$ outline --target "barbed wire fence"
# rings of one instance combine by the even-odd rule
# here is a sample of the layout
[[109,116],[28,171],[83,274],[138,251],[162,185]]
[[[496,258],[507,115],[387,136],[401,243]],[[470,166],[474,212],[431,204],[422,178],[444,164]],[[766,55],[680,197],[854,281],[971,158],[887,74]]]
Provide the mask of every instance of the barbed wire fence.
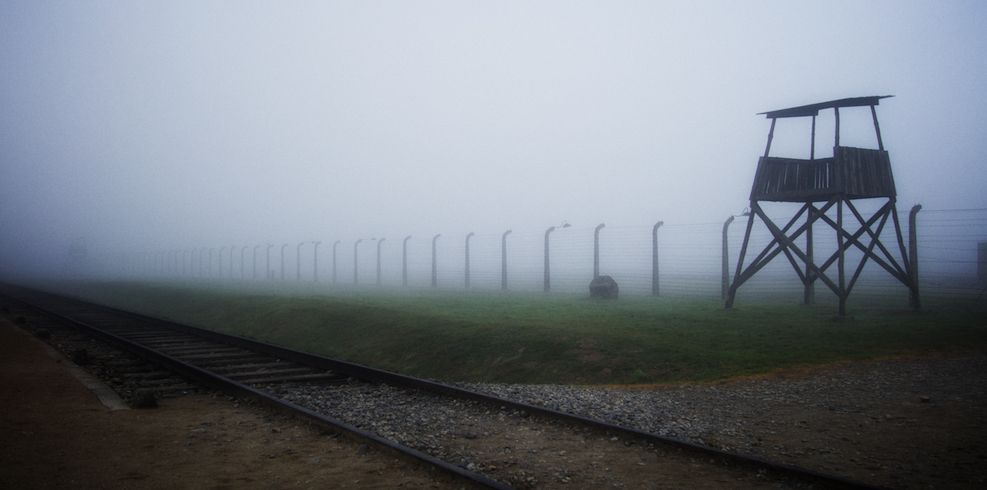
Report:
[[[536,230],[427,232],[381,237],[339,237],[322,241],[240,245],[194,246],[101,255],[90,259],[83,278],[147,280],[248,285],[255,288],[277,290],[304,285],[306,291],[331,291],[370,287],[422,289],[571,293],[588,293],[588,285],[593,276],[595,224]],[[599,273],[614,277],[623,295],[717,298],[722,295],[725,265],[729,279],[734,275],[747,217],[736,217],[732,222],[668,223],[631,226],[607,224],[599,229]],[[918,276],[922,295],[982,298],[987,279],[987,208],[922,210],[917,220]],[[753,298],[772,298],[799,303],[803,298],[803,285],[783,256],[779,256],[738,290],[738,302]],[[908,299],[908,289],[873,262],[866,264],[852,296],[856,297]],[[817,224],[814,245],[817,259],[836,252],[835,232]],[[759,251],[773,239],[761,223],[754,224],[749,250]],[[880,236],[896,259],[901,260],[893,227],[888,224]],[[862,258],[860,251],[850,248],[846,253],[851,269]],[[816,297],[823,302],[832,294],[817,286]],[[907,219],[902,221],[902,236],[909,236]],[[657,244],[657,275],[654,259]]]

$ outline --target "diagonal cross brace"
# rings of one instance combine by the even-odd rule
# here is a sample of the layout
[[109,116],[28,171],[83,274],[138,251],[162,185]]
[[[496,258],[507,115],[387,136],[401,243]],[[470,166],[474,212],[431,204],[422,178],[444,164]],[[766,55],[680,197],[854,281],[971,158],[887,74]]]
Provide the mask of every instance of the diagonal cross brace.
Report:
[[[852,245],[858,248],[868,257],[883,268],[894,277],[907,285],[910,281],[907,275],[890,255],[871,229],[875,222],[887,215],[890,202],[878,211],[875,215],[865,222],[861,218],[858,213],[854,213],[861,223],[861,227],[852,234],[842,229],[828,216],[819,217],[847,240],[846,245]],[[883,259],[872,251],[869,246],[865,246],[859,239],[865,232],[874,240],[891,263],[890,265]],[[837,251],[826,260],[821,267],[824,271],[838,259],[839,251]]]
[[882,232],[887,221],[888,213],[882,213],[882,217],[878,226],[876,233],[877,234],[871,233],[872,238],[867,250],[866,250],[857,267],[847,287],[846,295],[849,295],[856,283],[866,263],[871,256],[874,256],[873,251],[875,245],[880,245],[880,241],[878,238]]
[[[867,261],[872,260],[905,285],[911,285],[908,273],[903,269],[886,248],[879,238],[885,227],[893,205],[892,200],[885,204],[869,219],[865,220],[858,210],[849,202],[848,206],[861,226],[852,233],[842,228],[824,213],[841,199],[835,198],[814,212],[810,212],[806,223],[791,232],[789,231],[809,207],[804,205],[783,228],[779,228],[764,212],[757,203],[753,203],[751,222],[755,216],[760,218],[771,232],[773,239],[745,269],[739,270],[731,287],[735,291],[780,253],[784,253],[803,283],[818,278],[839,296],[849,295],[857,281]],[[817,265],[809,260],[807,254],[793,241],[805,232],[817,219],[825,222],[846,240],[841,250],[837,250],[821,265]],[[842,288],[824,273],[851,245],[861,250],[863,256],[854,273],[848,286]],[[796,258],[806,265],[806,272],[802,272]],[[866,244],[860,239],[865,233],[870,239]],[[875,248],[881,249],[882,257],[875,252]],[[905,269],[910,265],[906,261]],[[738,263],[738,270],[743,266]]]
[[[879,239],[882,230],[880,228],[876,233],[872,233],[868,230],[872,238],[877,241],[876,245],[879,247],[887,259],[903,277],[910,277],[910,268],[907,256],[902,256],[904,268],[896,262],[893,255],[887,249]],[[895,203],[892,199],[886,204],[886,208],[890,210],[890,215],[895,223],[896,229],[898,228],[897,221],[897,215]],[[852,202],[848,202],[848,207],[858,220],[863,224],[863,219]],[[903,242],[899,241],[899,247],[903,255],[905,250]],[[897,237],[901,240],[900,230],[898,230]],[[881,219],[886,220],[887,216]]]
[[[794,253],[802,262],[808,266],[809,273],[812,274],[824,283],[837,295],[841,295],[841,288],[826,275],[825,272],[809,260],[808,257],[792,240],[801,234],[808,227],[807,223],[803,225],[790,237],[777,227],[756,203],[751,209],[756,215],[760,217],[774,237],[778,247],[790,250],[790,253]],[[745,281],[751,277],[757,270],[753,270],[742,279]],[[758,266],[758,270],[768,262],[766,261]],[[780,251],[774,252],[771,257],[776,256]],[[736,284],[739,288],[740,283]]]
[[[752,206],[752,215],[748,224],[749,229],[755,216],[760,217],[772,233],[773,239],[747,268],[737,274],[734,282],[731,286],[731,298],[737,289],[780,253],[785,252],[794,266],[793,252],[807,266],[808,272],[823,282],[838,295],[840,288],[814,264],[809,261],[806,255],[792,240],[803,234],[811,223],[802,224],[790,237],[786,233],[808,207],[804,206],[800,212],[788,223],[784,229],[779,229],[755,202]],[[824,212],[836,202],[832,201],[820,209],[819,214]],[[805,281],[805,275],[796,267],[799,276]],[[738,263],[738,270],[742,265]]]
[[[831,200],[825,205],[811,213],[816,215],[797,229],[788,237],[788,231],[808,208],[808,204],[803,206],[800,210],[786,225],[783,229],[778,230],[776,225],[774,230],[769,229],[772,233],[773,239],[742,273],[740,269],[742,264],[738,263],[738,271],[736,275],[736,286],[738,287],[748,280],[775,257],[784,251],[804,283],[808,277],[798,268],[789,252],[779,244],[779,236],[788,238],[789,243],[800,236],[817,220],[819,215],[825,212],[835,204],[836,200]],[[763,212],[758,205],[754,203],[760,214],[754,213],[767,223],[774,224]],[[806,258],[800,257],[805,264],[809,262]],[[813,273],[810,266],[809,275]],[[753,221],[753,214],[750,220]]]

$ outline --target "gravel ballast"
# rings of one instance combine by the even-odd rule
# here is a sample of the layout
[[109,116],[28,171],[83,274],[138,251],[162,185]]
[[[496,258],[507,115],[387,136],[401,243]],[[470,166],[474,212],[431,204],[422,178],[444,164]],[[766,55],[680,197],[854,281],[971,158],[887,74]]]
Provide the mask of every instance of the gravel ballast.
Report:
[[548,419],[521,410],[472,401],[446,398],[384,385],[353,382],[345,385],[329,386],[276,385],[265,388],[278,396],[313,410],[411,447],[518,488],[749,488],[756,485],[777,488],[804,488],[805,484],[780,475],[733,467],[714,460],[701,460],[696,454],[669,447],[658,447],[586,427]]
[[[985,483],[983,464],[987,455],[984,414],[987,407],[987,356],[955,358],[905,359],[851,363],[726,382],[662,387],[609,387],[542,385],[462,384],[466,388],[662,435],[791,464],[870,483],[900,488],[959,487],[979,488]],[[445,399],[388,386],[354,383],[337,386],[281,386],[269,388],[289,400],[383,436],[509,483],[540,487],[572,483],[610,485],[628,484],[612,466],[620,458],[651,463],[657,453],[650,447],[600,461],[600,467],[578,463],[571,447],[602,445],[594,450],[605,454],[607,444],[623,445],[587,431],[577,432],[578,440],[565,440],[572,429],[535,419],[523,411],[504,409],[470,401]],[[513,454],[529,450],[528,457],[550,452],[573,456],[548,462],[545,472]],[[515,437],[526,430],[532,433],[523,442]]]
[[727,382],[666,387],[592,387],[543,385],[464,384],[469,389],[676,438],[846,476],[862,481],[902,488],[956,487],[982,488],[987,479],[987,355],[952,358],[900,359],[852,363]]

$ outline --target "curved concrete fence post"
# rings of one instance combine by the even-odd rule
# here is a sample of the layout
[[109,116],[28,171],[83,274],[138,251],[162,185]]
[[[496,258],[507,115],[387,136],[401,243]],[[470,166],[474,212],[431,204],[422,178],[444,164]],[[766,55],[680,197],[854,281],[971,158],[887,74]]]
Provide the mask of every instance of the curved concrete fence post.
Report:
[[600,277],[599,268],[599,238],[600,230],[606,226],[603,222],[595,227],[594,232],[594,266],[593,279]]
[[470,240],[474,235],[473,231],[466,235],[465,242],[465,262],[464,283],[466,289],[470,288]]
[[549,239],[550,235],[556,228],[555,226],[551,226],[544,232],[544,257],[543,286],[544,292],[549,292],[551,288],[550,271],[550,252]]
[[386,238],[380,238],[377,242],[376,253],[376,285],[379,286],[382,284],[382,279],[381,256],[381,247]]
[[652,232],[652,296],[659,296],[660,292],[659,260],[658,239],[658,231],[661,226],[663,226],[663,221],[657,221],[653,227]]
[[437,257],[436,253],[437,245],[436,246],[437,241],[441,236],[441,234],[436,234],[432,240],[432,247],[431,276],[431,287],[437,287]]
[[502,257],[501,280],[501,290],[507,290],[508,286],[507,279],[507,236],[513,232],[509,229],[502,234]]
[[403,239],[402,248],[402,286],[406,288],[408,284],[407,263],[407,243],[412,237],[410,234]]

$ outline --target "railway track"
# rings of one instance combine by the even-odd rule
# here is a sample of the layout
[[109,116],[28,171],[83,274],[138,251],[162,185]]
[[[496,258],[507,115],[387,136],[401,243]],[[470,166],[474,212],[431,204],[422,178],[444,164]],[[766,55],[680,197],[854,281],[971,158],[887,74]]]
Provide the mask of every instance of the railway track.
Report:
[[[472,485],[493,488],[528,487],[596,487],[613,486],[667,488],[690,486],[717,488],[875,488],[865,484],[751,456],[735,454],[537,406],[512,401],[447,385],[181,324],[35,290],[4,286],[0,293],[52,319],[69,324],[179,376],[234,395],[249,398],[390,450],[408,459],[430,465]],[[168,384],[185,386],[157,368],[147,375],[149,379],[166,379]]]

